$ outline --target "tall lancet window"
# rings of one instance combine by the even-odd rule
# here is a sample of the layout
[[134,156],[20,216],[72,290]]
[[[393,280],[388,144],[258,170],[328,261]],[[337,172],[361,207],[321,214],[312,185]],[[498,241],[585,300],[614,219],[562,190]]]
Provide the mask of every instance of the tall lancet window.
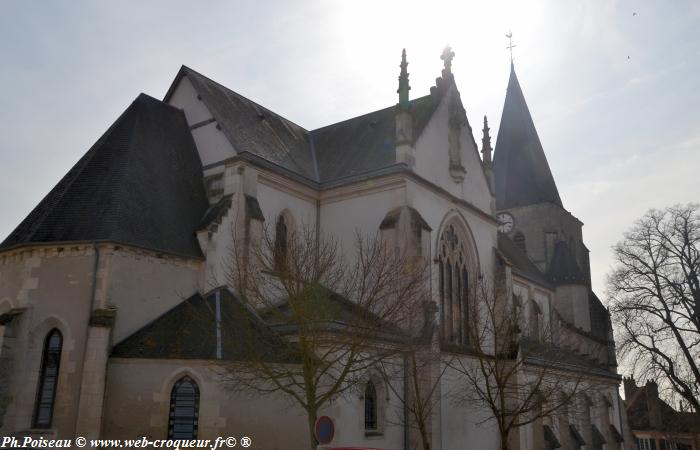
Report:
[[468,327],[469,319],[469,260],[464,237],[452,223],[445,228],[440,238],[438,251],[440,308],[441,314],[441,336],[444,342],[452,344],[463,345],[469,342],[469,331]]
[[33,427],[38,428],[47,428],[51,427],[53,413],[58,380],[63,337],[59,330],[53,329],[48,334],[45,340],[44,344],[38,391],[36,401],[33,422]]
[[288,226],[284,215],[280,215],[276,223],[275,236],[275,252],[274,257],[275,269],[282,270],[287,260],[288,244]]
[[174,384],[171,394],[169,423],[168,430],[168,438],[185,439],[193,439],[197,438],[199,409],[199,390],[196,382],[188,376],[185,376]]
[[378,411],[377,404],[377,393],[376,388],[372,380],[366,382],[364,401],[365,411],[365,430],[368,431],[377,430],[378,416],[377,411]]

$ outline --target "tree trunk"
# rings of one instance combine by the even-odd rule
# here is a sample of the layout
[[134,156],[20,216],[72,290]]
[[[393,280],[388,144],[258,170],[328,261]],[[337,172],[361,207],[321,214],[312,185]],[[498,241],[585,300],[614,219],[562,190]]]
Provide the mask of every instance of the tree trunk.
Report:
[[500,437],[501,441],[501,450],[508,450],[509,446],[508,445],[508,433],[503,434],[502,432]]
[[317,418],[317,411],[307,411],[308,428],[310,441],[310,450],[316,450],[318,445],[318,441],[316,440],[315,431],[315,426]]

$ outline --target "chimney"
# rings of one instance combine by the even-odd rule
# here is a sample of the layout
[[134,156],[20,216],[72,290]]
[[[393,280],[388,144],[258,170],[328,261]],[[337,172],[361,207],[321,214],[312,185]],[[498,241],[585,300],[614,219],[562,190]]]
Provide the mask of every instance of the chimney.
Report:
[[653,429],[662,429],[661,417],[661,413],[659,405],[660,401],[659,399],[658,386],[656,382],[651,380],[647,381],[646,388],[647,403],[650,427]]
[[623,378],[624,393],[626,401],[629,401],[635,394],[638,388],[636,385],[634,378],[632,376]]

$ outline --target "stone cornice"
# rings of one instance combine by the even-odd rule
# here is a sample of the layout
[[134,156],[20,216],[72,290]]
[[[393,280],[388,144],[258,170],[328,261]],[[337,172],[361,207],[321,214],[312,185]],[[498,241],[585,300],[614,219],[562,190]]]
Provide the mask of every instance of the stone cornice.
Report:
[[351,188],[349,192],[361,192],[367,188],[361,185],[368,181],[377,183],[373,189],[379,188],[381,190],[396,188],[398,186],[388,187],[380,182],[385,178],[409,179],[429,189],[454,204],[474,213],[482,219],[495,225],[499,225],[496,218],[473,204],[452,194],[445,189],[418,175],[404,164],[397,164],[377,170],[320,183],[294,173],[280,166],[248,153],[243,153],[215,164],[208,165],[204,169],[209,170],[214,168],[218,165],[233,166],[245,161],[260,170],[259,175],[265,184],[271,184],[282,188],[308,199],[317,199],[332,198],[332,194],[326,194],[342,187],[346,188],[355,185],[359,187]]
[[186,264],[194,262],[199,263],[203,258],[168,253],[116,241],[69,241],[65,242],[33,243],[19,245],[0,250],[0,265],[6,264],[33,257],[57,257],[90,256],[94,254],[95,246],[113,253],[124,252],[181,264]]

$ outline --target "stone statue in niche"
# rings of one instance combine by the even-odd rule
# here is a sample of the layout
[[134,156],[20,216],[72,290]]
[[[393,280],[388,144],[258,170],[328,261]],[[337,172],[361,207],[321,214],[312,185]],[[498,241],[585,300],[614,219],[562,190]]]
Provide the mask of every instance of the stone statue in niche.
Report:
[[449,123],[448,132],[448,140],[450,163],[450,174],[456,183],[461,183],[466,175],[466,171],[461,162],[461,146],[460,139],[462,126],[467,123],[466,112],[462,106],[458,96],[453,96],[450,100],[448,106]]

